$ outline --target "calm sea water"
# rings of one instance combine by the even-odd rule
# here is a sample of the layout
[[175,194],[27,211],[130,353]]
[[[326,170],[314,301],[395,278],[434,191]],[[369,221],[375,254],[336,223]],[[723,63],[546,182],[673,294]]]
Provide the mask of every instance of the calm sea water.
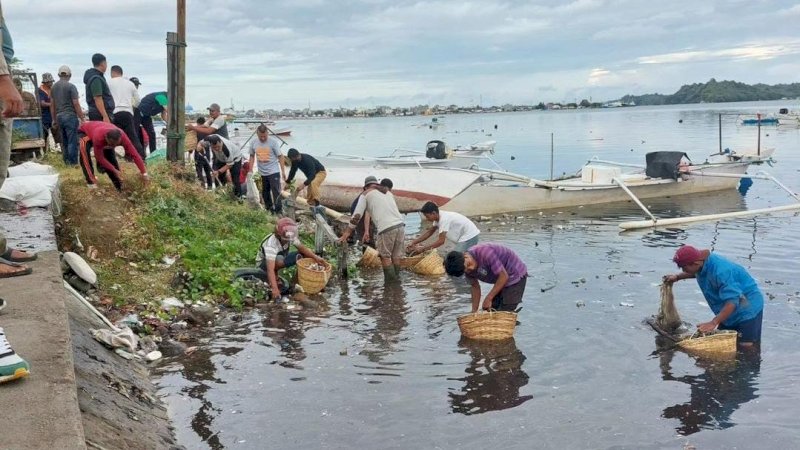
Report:
[[[384,290],[381,272],[362,272],[357,278],[331,285],[318,300],[321,306],[300,311],[274,308],[246,312],[238,322],[226,321],[208,332],[196,354],[168,362],[158,369],[160,389],[176,422],[179,440],[189,448],[667,448],[794,448],[800,440],[795,406],[800,400],[800,281],[800,217],[790,214],[707,223],[661,230],[619,234],[617,222],[642,217],[634,205],[608,207],[532,213],[480,224],[483,242],[496,241],[514,248],[528,265],[530,277],[514,340],[496,345],[461,341],[455,318],[469,309],[469,292],[463,282],[404,274],[402,287]],[[396,147],[422,149],[429,139],[443,139],[454,146],[489,139],[497,140],[496,160],[507,169],[546,179],[550,172],[550,134],[555,136],[555,173],[573,172],[591,157],[643,164],[646,151],[683,150],[696,162],[718,150],[718,113],[771,112],[790,105],[778,102],[599,110],[446,116],[445,126],[430,130],[422,117],[292,122],[291,145],[312,153],[386,154]],[[766,294],[762,351],[758,357],[712,362],[658,346],[654,332],[641,321],[658,310],[660,276],[676,270],[670,259],[676,247],[684,243],[711,248],[750,269]],[[727,211],[785,204],[791,200],[781,189],[757,180],[744,197],[736,191],[649,202],[656,214],[670,215]],[[767,170],[797,191],[800,187],[800,130],[763,127],[761,145],[776,148],[776,164],[750,170]],[[694,281],[683,281],[674,290],[683,319],[696,324],[712,317]],[[723,148],[756,148],[757,128],[738,126],[736,114],[723,117]],[[418,229],[418,217],[409,217],[409,232]]]

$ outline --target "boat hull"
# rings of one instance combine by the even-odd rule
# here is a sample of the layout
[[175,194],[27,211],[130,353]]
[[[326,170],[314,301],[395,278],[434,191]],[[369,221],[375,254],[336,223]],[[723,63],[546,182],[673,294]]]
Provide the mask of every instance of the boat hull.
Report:
[[[502,182],[489,181],[475,183],[444,205],[443,209],[471,216],[497,214],[518,211],[527,211],[632,201],[623,189],[616,185],[598,186],[580,186],[576,183],[571,186],[567,183],[554,188],[520,182]],[[639,199],[661,198],[736,188],[740,179],[705,176],[687,176],[677,181],[657,179],[651,180],[627,181],[626,185]],[[695,170],[717,173],[742,174],[746,172],[749,162],[706,166]]]

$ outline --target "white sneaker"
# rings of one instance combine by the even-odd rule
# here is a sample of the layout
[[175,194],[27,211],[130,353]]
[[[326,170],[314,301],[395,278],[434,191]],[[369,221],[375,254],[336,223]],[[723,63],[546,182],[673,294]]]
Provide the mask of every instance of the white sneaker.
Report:
[[23,359],[17,355],[11,347],[6,338],[2,328],[0,328],[0,383],[4,383],[10,381],[27,376],[29,373],[29,364]]

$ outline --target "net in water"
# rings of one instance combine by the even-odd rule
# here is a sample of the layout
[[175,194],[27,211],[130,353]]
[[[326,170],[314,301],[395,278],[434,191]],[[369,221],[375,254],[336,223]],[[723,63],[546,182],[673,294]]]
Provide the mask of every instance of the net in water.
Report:
[[674,297],[672,287],[672,283],[664,282],[661,286],[661,302],[656,320],[659,327],[667,331],[675,331],[681,324],[681,320],[674,302]]

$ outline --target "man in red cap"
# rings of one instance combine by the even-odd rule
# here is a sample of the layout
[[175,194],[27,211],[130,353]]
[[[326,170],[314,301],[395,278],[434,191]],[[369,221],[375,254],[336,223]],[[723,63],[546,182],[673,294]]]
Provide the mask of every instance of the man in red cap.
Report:
[[[311,258],[321,264],[325,263],[324,259],[317,255],[313,251],[302,244],[299,239],[298,227],[294,220],[287,218],[282,218],[277,221],[274,232],[268,235],[261,243],[257,256],[257,264],[267,275],[273,300],[279,300],[281,295],[278,283],[278,271],[296,265],[297,260],[303,257]],[[290,252],[291,245],[296,248],[298,252]]]
[[756,282],[743,266],[739,265],[705,249],[699,249],[685,244],[676,251],[673,260],[683,272],[664,276],[663,281],[669,283],[690,278],[695,278],[709,306],[716,315],[712,320],[698,325],[698,331],[707,332],[715,329],[734,330],[739,333],[738,344],[748,347],[760,343],[763,308],[763,296]]

